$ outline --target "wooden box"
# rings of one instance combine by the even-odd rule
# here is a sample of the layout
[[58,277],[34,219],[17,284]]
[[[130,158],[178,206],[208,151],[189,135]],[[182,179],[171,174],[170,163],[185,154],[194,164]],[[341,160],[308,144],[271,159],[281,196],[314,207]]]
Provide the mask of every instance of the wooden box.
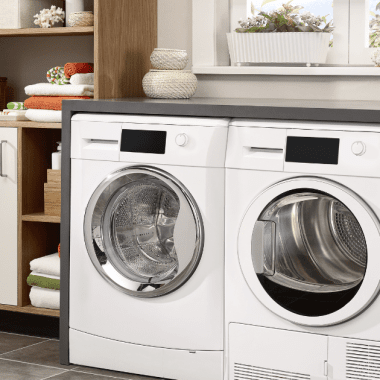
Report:
[[61,216],[61,170],[50,170],[50,168],[47,172],[47,180],[48,182],[44,184],[44,212],[46,215]]

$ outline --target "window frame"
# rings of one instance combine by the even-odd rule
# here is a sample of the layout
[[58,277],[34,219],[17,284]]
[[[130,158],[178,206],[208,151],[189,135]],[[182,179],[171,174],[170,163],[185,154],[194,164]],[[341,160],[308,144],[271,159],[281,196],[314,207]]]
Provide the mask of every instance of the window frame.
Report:
[[[247,13],[247,0],[193,0],[193,66],[196,73],[202,73],[202,67],[209,67],[230,66],[230,61],[226,33],[235,29],[241,12]],[[326,66],[346,66],[373,65],[370,58],[371,48],[363,47],[364,38],[368,31],[365,23],[369,21],[366,11],[370,0],[334,0],[334,47],[329,49]]]

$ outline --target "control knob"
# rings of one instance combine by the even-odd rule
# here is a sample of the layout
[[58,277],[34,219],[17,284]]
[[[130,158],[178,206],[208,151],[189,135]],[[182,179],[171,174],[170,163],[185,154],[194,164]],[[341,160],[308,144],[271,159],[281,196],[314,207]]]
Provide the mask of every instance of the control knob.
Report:
[[178,146],[179,146],[183,147],[187,145],[188,141],[188,137],[185,133],[181,133],[176,136],[175,140]]
[[366,151],[366,145],[363,143],[365,142],[357,141],[352,144],[352,151],[356,156],[360,156],[363,155]]

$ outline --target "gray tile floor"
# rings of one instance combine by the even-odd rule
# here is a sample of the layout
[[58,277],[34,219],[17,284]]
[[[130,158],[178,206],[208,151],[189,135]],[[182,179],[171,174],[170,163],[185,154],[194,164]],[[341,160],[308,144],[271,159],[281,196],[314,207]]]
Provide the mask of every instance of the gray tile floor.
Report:
[[49,379],[56,380],[98,380],[117,379],[140,380],[159,380],[158,378],[154,378],[86,367],[74,366],[63,366],[59,364],[59,340],[40,338],[0,332],[0,380],[42,380]]

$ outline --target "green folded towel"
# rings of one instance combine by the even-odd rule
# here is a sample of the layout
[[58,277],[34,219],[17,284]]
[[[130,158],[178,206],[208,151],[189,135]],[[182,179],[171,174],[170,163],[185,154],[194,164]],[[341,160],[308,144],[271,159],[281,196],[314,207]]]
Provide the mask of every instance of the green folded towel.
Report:
[[42,288],[50,289],[55,290],[60,290],[60,280],[56,279],[49,278],[41,276],[30,274],[27,279],[27,281],[28,285],[32,286],[36,286]]
[[24,110],[26,109],[23,102],[11,102],[7,104],[7,109],[18,110]]

